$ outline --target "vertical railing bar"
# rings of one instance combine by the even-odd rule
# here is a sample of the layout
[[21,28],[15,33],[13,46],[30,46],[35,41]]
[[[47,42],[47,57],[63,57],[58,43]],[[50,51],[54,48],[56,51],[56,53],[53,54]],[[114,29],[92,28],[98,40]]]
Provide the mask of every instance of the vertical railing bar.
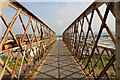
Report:
[[[75,31],[74,29],[75,35],[75,44],[74,42],[75,47],[73,48],[75,48],[75,52],[74,55],[77,56],[77,51],[78,53],[77,48],[78,44],[77,46],[78,40],[77,40],[78,28],[77,21],[75,21]],[[68,34],[69,34],[69,33],[68,32]]]
[[[81,27],[82,29],[81,28],[82,32],[81,34],[82,36],[82,33],[85,38],[85,33],[83,29],[83,27]],[[80,21],[80,25],[83,26],[83,25]],[[84,15],[84,17],[85,17],[85,16]],[[84,19],[84,18],[83,17],[83,19]]]
[[41,23],[40,27],[41,37],[40,35],[41,39],[40,37],[41,41],[43,38],[43,29],[42,31],[43,25]]
[[33,25],[31,20],[31,26],[33,33],[31,38],[32,40],[32,44],[34,41],[34,37],[36,39],[34,32],[34,30]]
[[120,78],[120,1],[116,2],[118,1],[116,0],[115,4],[115,8],[114,8],[116,16],[116,23],[115,21],[116,25],[116,53],[115,51],[116,55],[115,57],[116,59],[116,76],[115,76],[117,80],[119,80]]
[[85,40],[82,50],[81,54],[79,58],[81,61],[81,59],[83,55],[83,53],[86,43],[89,32],[91,25],[94,13],[94,11],[93,9],[90,20],[90,25],[89,23],[88,29]]
[[27,32],[29,26],[32,18],[32,16],[28,21],[26,28],[22,19],[22,17],[23,16],[19,15],[19,18],[22,24],[24,30],[24,34],[22,39],[22,43],[23,43],[25,35],[27,36],[29,43],[31,43],[29,36]]
[[39,35],[39,41],[40,39],[40,31],[38,27],[38,24],[37,26],[36,24]]
[[[79,48],[80,43],[81,39],[81,36],[83,32],[83,28],[84,20],[84,16],[81,24],[81,21],[79,22],[81,26],[81,31],[80,32],[78,44],[78,48]],[[80,49],[80,51],[81,51],[81,50]],[[77,50],[78,50],[78,49],[77,49]]]
[[[31,21],[32,28],[34,35],[34,36],[36,40],[37,41],[38,41],[36,35],[35,31],[36,33],[36,30],[33,25]],[[35,27],[36,27],[36,26],[35,25]]]

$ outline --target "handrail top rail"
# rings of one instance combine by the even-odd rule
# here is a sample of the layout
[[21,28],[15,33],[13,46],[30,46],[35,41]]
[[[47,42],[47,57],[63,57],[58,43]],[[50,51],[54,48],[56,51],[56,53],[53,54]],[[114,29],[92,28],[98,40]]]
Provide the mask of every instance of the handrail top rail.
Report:
[[8,2],[9,6],[10,6],[17,10],[21,8],[22,9],[22,13],[27,16],[30,17],[32,16],[32,19],[35,20],[35,21],[40,23],[51,30],[54,34],[55,33],[52,29],[47,26],[49,25],[47,25],[35,15],[30,11],[26,8],[20,3],[16,0],[8,0],[9,4]]

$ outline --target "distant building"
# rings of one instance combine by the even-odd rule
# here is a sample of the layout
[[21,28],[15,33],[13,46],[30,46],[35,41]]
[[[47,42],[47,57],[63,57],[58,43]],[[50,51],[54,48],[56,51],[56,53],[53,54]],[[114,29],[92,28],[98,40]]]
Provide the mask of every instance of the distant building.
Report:
[[[25,34],[16,34],[16,37],[22,39],[24,35]],[[34,34],[28,34],[29,38],[30,37]],[[24,37],[27,38],[27,37],[28,36]]]

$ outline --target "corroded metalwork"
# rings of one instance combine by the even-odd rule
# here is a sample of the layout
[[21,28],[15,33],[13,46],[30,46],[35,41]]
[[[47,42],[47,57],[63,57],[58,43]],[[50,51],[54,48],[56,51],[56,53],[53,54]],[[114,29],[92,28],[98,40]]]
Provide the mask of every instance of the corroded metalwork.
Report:
[[[104,29],[105,29],[108,34],[109,38],[111,38],[111,44],[112,42],[115,46],[116,44],[116,37],[110,28],[107,24],[107,20],[108,16],[110,13],[111,12],[114,18],[116,17],[115,10],[115,3],[113,2],[94,2],[73,22],[68,27],[63,33],[63,39],[64,43],[65,43],[72,54],[80,65],[83,70],[88,77],[88,78],[92,78],[98,80],[103,79],[101,78],[110,79],[115,78],[116,72],[115,54],[116,48],[114,47],[111,48],[107,46],[103,45],[99,45],[100,39],[102,37],[102,33]],[[99,29],[98,32],[96,34],[93,32],[93,28],[92,24],[95,13],[96,11],[97,15],[101,21],[101,25],[95,26]],[[104,13],[99,10],[99,7],[103,5],[104,3],[106,6],[105,12],[103,17],[102,14],[102,13]],[[84,28],[85,26],[82,26],[86,24],[85,21],[87,22],[88,26],[86,26],[88,28]],[[80,27],[80,30],[77,29]],[[100,26],[100,28],[97,27]],[[97,36],[94,35],[98,34],[97,35]],[[105,38],[104,36],[103,38]]]
[[[6,2],[0,2],[3,6],[1,11],[0,17],[2,21],[6,27],[6,30],[0,42],[0,55],[6,55],[3,57],[4,56],[0,56],[0,63],[1,67],[2,67],[0,76],[0,80],[6,78],[14,79],[14,78],[18,79],[22,78],[26,78],[30,75],[27,74],[33,75],[30,73],[34,72],[35,69],[36,71],[37,66],[40,65],[41,60],[43,60],[42,58],[44,57],[46,52],[48,52],[48,51],[53,43],[55,42],[56,38],[56,33],[52,30],[43,22],[37,17],[23,6],[19,3],[15,1],[14,2],[10,2],[4,3]],[[8,5],[7,7],[10,7],[17,11],[10,22],[10,24],[7,20],[2,12],[5,10],[4,6],[5,8],[7,4]],[[15,23],[16,19],[19,19],[19,21],[22,26],[23,32],[24,30],[23,34],[20,34],[20,36],[15,36],[19,34],[15,34],[14,31],[12,28]],[[25,19],[21,16],[24,15],[28,18],[29,18],[27,25],[25,25],[24,20]],[[28,33],[29,29],[28,29],[30,26],[32,30],[31,34]],[[9,39],[8,40],[8,35],[9,33],[12,37]],[[33,20],[35,22],[35,26],[33,22]],[[16,27],[18,27],[17,25]]]

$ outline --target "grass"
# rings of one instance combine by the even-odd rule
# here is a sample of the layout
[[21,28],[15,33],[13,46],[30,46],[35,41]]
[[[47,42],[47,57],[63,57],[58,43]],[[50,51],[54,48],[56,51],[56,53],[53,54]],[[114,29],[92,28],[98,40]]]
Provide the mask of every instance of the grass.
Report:
[[[99,73],[103,70],[103,66],[101,61],[100,59],[97,63],[97,66],[94,68],[95,72],[95,73]],[[107,65],[107,63],[108,63],[110,59],[107,55],[103,55],[102,58],[105,65]],[[94,55],[91,60],[92,61],[92,66],[95,64],[99,57],[99,55]],[[88,60],[88,57],[86,57],[86,58],[81,60],[81,63],[85,66]],[[92,70],[91,63],[91,62],[89,62],[88,67],[87,66],[86,71]],[[114,70],[112,66],[108,68],[110,69],[106,70],[109,72],[114,72]],[[112,56],[112,55],[111,54],[111,56]],[[115,65],[115,62],[114,63]]]
[[[13,59],[9,59],[9,60],[8,64],[7,64],[10,69],[14,69],[13,68],[15,64],[15,60],[16,62],[15,58],[11,58]],[[7,58],[6,56],[0,56],[1,60],[2,59],[5,63]],[[18,59],[19,62],[22,63],[22,59]],[[19,68],[20,66],[18,63],[16,68]],[[23,63],[24,64],[27,62],[24,60]]]

